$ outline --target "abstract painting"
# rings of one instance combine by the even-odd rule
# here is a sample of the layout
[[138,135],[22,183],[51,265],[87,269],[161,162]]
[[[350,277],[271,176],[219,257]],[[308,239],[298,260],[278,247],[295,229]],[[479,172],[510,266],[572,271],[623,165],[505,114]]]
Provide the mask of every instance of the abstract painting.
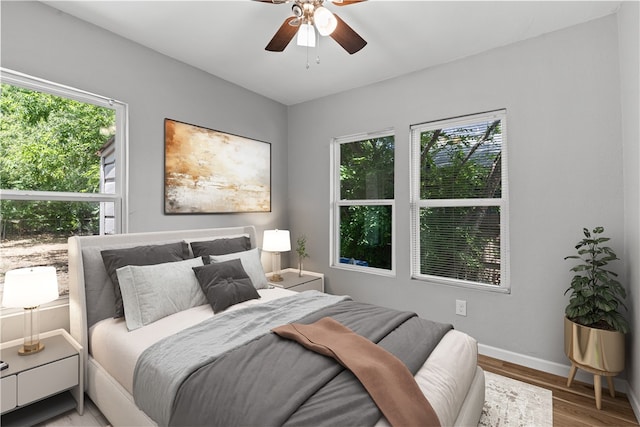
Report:
[[271,144],[165,118],[165,214],[189,214],[251,212],[271,212]]

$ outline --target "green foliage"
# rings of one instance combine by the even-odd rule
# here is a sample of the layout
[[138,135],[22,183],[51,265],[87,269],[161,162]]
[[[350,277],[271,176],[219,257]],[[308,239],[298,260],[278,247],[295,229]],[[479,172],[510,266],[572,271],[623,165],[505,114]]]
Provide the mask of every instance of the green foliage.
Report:
[[[500,246],[499,207],[447,207],[424,209],[420,209],[421,245],[421,273],[436,276],[487,284],[500,285],[500,261],[499,254]],[[492,225],[484,224],[481,228],[477,224],[479,220]],[[477,220],[482,217],[490,219]]]
[[306,245],[307,239],[305,235],[302,235],[297,238],[297,243],[296,252],[299,258],[299,260],[303,260],[305,258],[309,257],[308,253],[306,251]]
[[391,269],[391,243],[392,235],[391,206],[344,206],[340,208],[341,250],[341,257],[358,261],[365,261],[369,267],[385,269]]
[[[345,200],[353,200],[357,201],[394,199],[394,136],[386,136],[341,144],[340,187],[340,199]],[[366,262],[369,267],[391,269],[391,206],[374,206],[362,204],[351,206],[341,206],[340,211],[340,257]]]
[[570,320],[586,326],[603,329],[610,329],[625,333],[629,331],[628,321],[618,311],[620,305],[626,309],[623,301],[626,297],[626,292],[623,286],[615,279],[616,273],[607,269],[608,263],[619,259],[611,248],[603,245],[609,238],[598,236],[604,232],[604,227],[596,227],[590,232],[587,228],[583,229],[584,238],[575,247],[577,254],[565,257],[565,259],[577,259],[583,262],[574,266],[571,270],[576,273],[572,279],[570,287],[565,291],[565,295],[570,291],[570,301],[564,312]]
[[[0,128],[0,189],[87,193],[98,192],[100,183],[100,158],[98,151],[114,133],[115,111],[110,109],[2,83],[0,102],[2,117]],[[11,200],[3,200],[0,206],[0,213],[4,224],[20,223],[19,229],[34,232],[73,233],[96,216],[96,205],[88,203],[42,202],[27,202]]]
[[[420,273],[487,284],[500,285],[500,209],[495,206],[475,206],[471,200],[468,206],[449,206],[420,209]],[[424,200],[433,199],[487,199],[501,197],[501,139],[501,120],[464,127],[437,129],[421,133],[420,182],[420,198]]]
[[355,142],[341,144],[340,187],[340,198],[344,200],[393,199],[394,195],[394,136],[389,136]]
[[3,221],[4,231],[7,237],[43,234],[47,234],[67,236],[73,234],[96,234],[99,230],[99,213],[100,207],[98,202],[71,202],[49,201],[44,200],[32,201],[2,200],[0,207]]
[[421,166],[420,199],[452,199],[497,198],[501,197],[501,143],[496,141],[496,136],[501,135],[500,119],[490,123],[480,123],[475,126],[456,128],[438,129],[421,133]]

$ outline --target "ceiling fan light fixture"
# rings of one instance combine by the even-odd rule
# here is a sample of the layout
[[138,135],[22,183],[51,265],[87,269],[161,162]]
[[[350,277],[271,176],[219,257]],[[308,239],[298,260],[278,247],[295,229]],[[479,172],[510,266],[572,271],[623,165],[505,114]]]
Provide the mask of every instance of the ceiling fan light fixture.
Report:
[[330,35],[336,29],[337,25],[337,20],[333,13],[324,7],[320,6],[321,7],[317,7],[314,13],[314,22],[317,29],[320,35],[325,36]]
[[297,45],[302,46],[311,47],[315,47],[316,43],[315,31],[313,25],[308,23],[304,23],[300,25],[297,36]]

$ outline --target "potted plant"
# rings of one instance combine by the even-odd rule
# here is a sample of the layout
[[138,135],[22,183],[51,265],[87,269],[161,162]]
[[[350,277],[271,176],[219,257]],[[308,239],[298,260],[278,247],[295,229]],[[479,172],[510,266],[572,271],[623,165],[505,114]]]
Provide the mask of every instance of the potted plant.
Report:
[[623,301],[626,297],[626,291],[620,282],[616,280],[617,274],[608,269],[608,263],[619,259],[611,248],[604,244],[611,239],[600,236],[604,231],[604,227],[596,227],[591,231],[583,229],[584,238],[576,245],[577,255],[571,255],[564,258],[581,260],[570,270],[575,273],[565,294],[570,293],[570,300],[565,310],[565,353],[573,363],[567,385],[570,386],[577,368],[593,373],[597,407],[600,409],[600,375],[606,375],[611,395],[615,396],[611,377],[621,372],[624,368],[624,334],[629,331],[629,324],[619,310],[621,306],[627,309]]
[[619,259],[611,248],[601,245],[611,239],[598,236],[605,231],[603,227],[595,227],[591,233],[587,228],[582,229],[585,237],[575,246],[579,254],[565,257],[565,259],[578,259],[583,262],[570,269],[575,273],[569,288],[565,291],[565,295],[571,291],[569,304],[566,308],[565,312],[568,318],[575,322],[583,325],[601,329],[618,331],[624,333],[629,331],[628,321],[618,312],[619,306],[626,307],[622,301],[627,297],[624,287],[616,280],[617,274],[607,269],[608,263]]
[[302,235],[297,238],[297,245],[296,250],[298,257],[299,277],[303,276],[302,272],[303,270],[303,259],[309,257],[308,253],[306,251],[306,235]]

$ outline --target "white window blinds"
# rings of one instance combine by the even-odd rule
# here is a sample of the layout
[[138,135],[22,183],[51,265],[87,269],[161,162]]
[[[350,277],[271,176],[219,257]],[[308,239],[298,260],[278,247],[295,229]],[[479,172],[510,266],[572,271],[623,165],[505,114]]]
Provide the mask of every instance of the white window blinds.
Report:
[[508,289],[507,230],[506,110],[491,112],[415,125],[411,127],[412,147],[412,273],[414,278],[456,284]]

